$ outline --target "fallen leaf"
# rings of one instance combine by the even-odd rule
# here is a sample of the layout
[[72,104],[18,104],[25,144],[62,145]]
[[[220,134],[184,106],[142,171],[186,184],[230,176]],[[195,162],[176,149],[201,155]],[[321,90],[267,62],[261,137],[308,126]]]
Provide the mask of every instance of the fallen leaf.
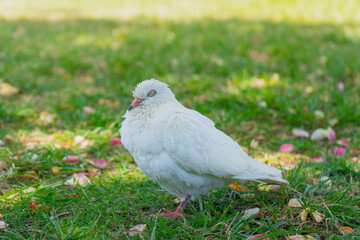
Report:
[[250,52],[250,57],[254,60],[260,62],[265,62],[269,59],[268,58],[267,54],[263,53],[264,54],[260,54],[257,50],[254,50]]
[[3,82],[0,81],[0,95],[5,96],[11,96],[15,94],[20,93],[20,90],[18,88],[14,87],[11,85],[7,83]]
[[93,114],[97,111],[96,110],[90,107],[86,106],[84,106],[83,109],[83,113],[88,114],[86,115]]
[[338,143],[336,144],[338,144],[345,147],[349,147],[350,144],[346,141],[344,140],[340,140],[336,142]]
[[261,88],[265,86],[266,84],[264,79],[255,79],[253,83],[253,86],[259,88]]
[[337,124],[338,123],[338,119],[337,118],[333,118],[328,121],[330,126],[333,126]]
[[46,111],[44,111],[40,113],[39,118],[36,122],[39,124],[50,124],[54,122],[56,117],[58,116],[56,114],[52,114]]
[[257,147],[259,143],[260,142],[255,139],[252,139],[251,143],[250,144],[250,148],[254,149],[257,148]]
[[301,202],[297,199],[293,198],[292,200],[291,198],[288,204],[289,207],[292,208],[298,208],[302,207],[302,206]]
[[342,226],[344,227],[340,227],[339,229],[343,235],[349,234],[353,234],[355,233],[354,229],[350,228],[352,227]]
[[292,235],[290,236],[286,236],[286,239],[289,240],[318,240],[310,235],[302,236],[304,235]]
[[317,211],[313,212],[311,212],[311,214],[317,223],[322,223],[324,218],[326,217],[321,213]]
[[299,216],[301,220],[302,221],[306,221],[306,219],[310,210],[308,207],[307,209],[302,211],[299,215]]
[[132,237],[136,236],[139,232],[143,232],[146,228],[147,227],[146,224],[139,224],[135,226],[130,229],[128,233],[130,237]]
[[313,161],[318,162],[325,162],[324,158],[320,157],[318,157],[313,159],[315,160]]
[[109,167],[110,163],[106,161],[102,160],[98,160],[93,162],[93,166],[98,167],[96,168],[101,168],[101,169]]
[[344,155],[346,151],[345,150],[344,148],[340,147],[338,149],[337,147],[334,151],[334,155],[339,156],[340,156]]
[[337,88],[339,92],[343,92],[345,90],[345,86],[343,82],[339,81],[337,84]]
[[261,185],[263,186],[259,186],[258,188],[260,191],[273,192],[279,191],[278,190],[282,187],[279,185]]
[[325,115],[324,112],[320,111],[321,110],[316,110],[314,113],[316,119],[320,119],[318,120],[324,119]]
[[7,223],[2,220],[0,220],[0,229],[4,229],[8,227],[9,225]]
[[289,153],[293,151],[294,150],[294,146],[291,144],[284,144],[280,146],[279,151],[280,152]]
[[34,209],[36,206],[36,200],[34,199],[30,201],[29,206],[30,209]]
[[88,170],[87,168],[87,173],[88,171],[89,175],[94,176],[98,174],[99,170],[97,169],[89,168]]
[[109,142],[111,145],[123,145],[120,139],[110,139]]
[[54,175],[58,175],[59,173],[59,167],[57,166],[52,166],[51,170],[51,174]]
[[292,132],[294,136],[301,137],[307,137],[305,138],[309,137],[310,133],[305,130],[297,128],[293,128],[295,129],[292,129]]
[[[265,236],[268,234],[260,234],[256,235],[253,235],[248,237],[246,240],[252,240],[260,238]],[[263,238],[263,240],[270,240],[270,238]]]
[[238,191],[242,192],[246,191],[245,192],[249,190],[245,187],[241,186],[237,184],[230,184],[229,187],[233,189]]
[[86,176],[84,172],[79,172],[81,173],[74,174],[72,178],[71,178],[65,182],[65,185],[78,185],[83,187],[84,186],[88,185],[90,182],[90,181]]
[[248,219],[258,214],[260,210],[259,208],[253,208],[251,209],[245,210],[244,213],[243,217],[244,219]]
[[22,193],[30,193],[36,191],[36,189],[34,187],[30,187],[22,191]]
[[67,155],[69,156],[65,156],[63,159],[63,161],[70,163],[77,163],[79,162],[79,158],[76,156],[72,155]]

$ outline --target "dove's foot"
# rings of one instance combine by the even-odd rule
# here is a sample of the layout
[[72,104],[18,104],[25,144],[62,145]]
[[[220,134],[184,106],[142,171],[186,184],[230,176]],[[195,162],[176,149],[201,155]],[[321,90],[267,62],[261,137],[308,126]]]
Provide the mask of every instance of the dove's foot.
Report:
[[[185,200],[180,203],[176,211],[172,212],[167,210],[167,213],[162,213],[158,215],[160,217],[169,217],[175,219],[179,218],[183,213],[183,209],[184,209],[187,203],[191,198],[191,197],[189,194],[185,199]],[[154,215],[155,218],[157,215]]]

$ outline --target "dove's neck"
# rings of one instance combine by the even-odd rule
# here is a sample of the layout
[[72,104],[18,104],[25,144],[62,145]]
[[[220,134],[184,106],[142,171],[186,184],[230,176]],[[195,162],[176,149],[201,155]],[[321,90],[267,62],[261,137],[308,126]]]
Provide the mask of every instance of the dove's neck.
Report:
[[127,119],[134,119],[146,121],[153,118],[157,115],[161,113],[167,112],[171,112],[173,110],[175,111],[176,108],[182,107],[182,105],[175,99],[171,100],[164,103],[151,105],[141,106],[137,107],[130,111],[127,111],[125,115],[123,116]]

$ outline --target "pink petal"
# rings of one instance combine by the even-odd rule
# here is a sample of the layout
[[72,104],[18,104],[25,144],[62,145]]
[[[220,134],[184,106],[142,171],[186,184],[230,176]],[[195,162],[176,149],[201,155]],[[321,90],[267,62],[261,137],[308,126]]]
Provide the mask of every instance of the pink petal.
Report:
[[345,147],[349,147],[350,144],[346,141],[342,140],[337,141],[338,144]]
[[[252,240],[260,238],[267,235],[268,234],[260,234],[256,235],[253,235],[248,237],[246,240]],[[264,240],[271,240],[268,238],[264,238]]]
[[344,83],[340,81],[339,83],[338,81],[337,88],[339,92],[343,92],[345,89]]
[[109,142],[111,145],[123,145],[120,139],[110,139]]
[[317,162],[324,162],[325,160],[321,157],[317,157],[319,158],[314,158],[314,161]]
[[70,163],[77,163],[79,162],[79,158],[77,156],[69,155],[67,157],[66,155],[63,159],[63,161]]
[[294,128],[292,131],[293,135],[299,137],[309,137],[309,133],[305,130],[297,128]]
[[340,156],[344,154],[346,153],[344,152],[346,152],[344,148],[340,147],[334,150],[334,155],[339,156]]
[[132,237],[137,235],[139,232],[143,232],[146,228],[147,227],[146,224],[139,224],[135,226],[130,229],[128,234]]
[[86,114],[92,114],[96,112],[93,108],[86,106],[83,107],[83,112]]
[[291,144],[284,144],[280,146],[279,151],[280,152],[284,152],[289,153],[293,151],[294,150],[294,146]]
[[105,168],[109,167],[110,163],[106,161],[102,160],[96,160],[98,161],[94,161],[93,166],[97,167],[98,168]]
[[334,131],[331,129],[329,129],[328,132],[328,140],[330,141],[334,141],[336,139],[336,135]]
[[358,157],[353,157],[350,159],[354,162],[357,162],[358,161]]

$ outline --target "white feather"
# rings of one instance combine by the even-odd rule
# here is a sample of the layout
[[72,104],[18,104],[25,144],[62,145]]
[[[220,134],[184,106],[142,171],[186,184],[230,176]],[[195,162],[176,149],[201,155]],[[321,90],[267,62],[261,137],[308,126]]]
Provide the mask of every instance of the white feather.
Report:
[[130,152],[141,170],[154,181],[158,183],[170,193],[183,199],[189,194],[193,199],[210,190],[240,180],[250,180],[275,183],[287,183],[281,176],[281,170],[266,165],[248,156],[237,143],[228,136],[216,128],[211,120],[197,112],[186,108],[177,101],[167,85],[155,80],[146,80],[138,85],[134,92],[135,97],[140,96],[146,96],[148,91],[155,89],[158,94],[151,98],[144,97],[143,104],[126,113],[120,130],[121,138],[125,148]]

